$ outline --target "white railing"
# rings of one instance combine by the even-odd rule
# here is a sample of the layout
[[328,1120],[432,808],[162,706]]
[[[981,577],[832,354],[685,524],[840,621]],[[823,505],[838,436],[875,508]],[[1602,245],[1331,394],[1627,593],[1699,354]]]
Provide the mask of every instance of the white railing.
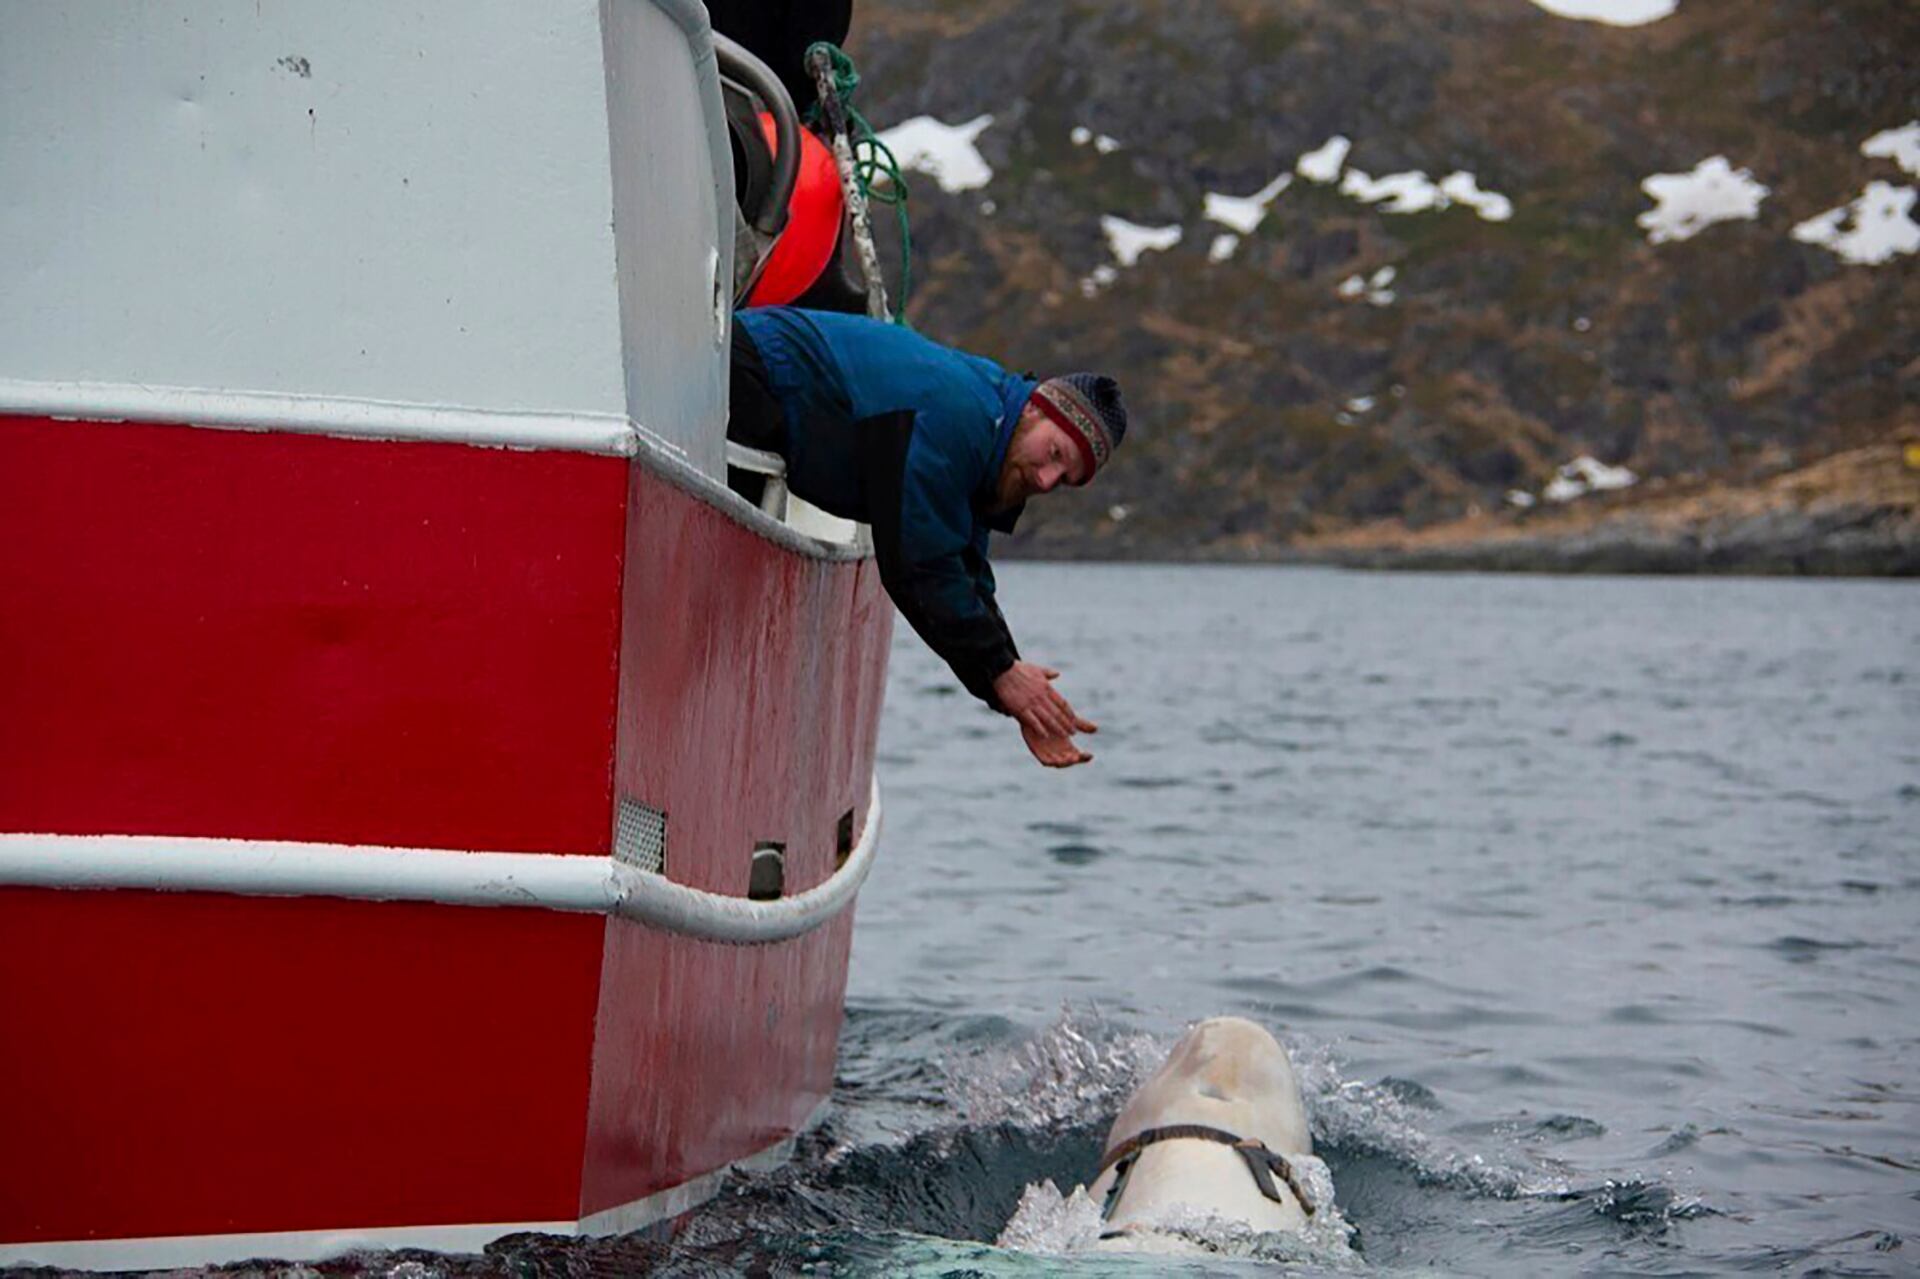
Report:
[[134,890],[220,893],[247,896],[316,896],[354,900],[423,902],[470,907],[512,907],[606,914],[704,940],[737,945],[760,945],[796,938],[827,923],[850,905],[874,864],[882,807],[877,780],[872,785],[865,829],[843,863],[825,882],[798,894],[764,902],[696,889],[600,855],[500,853],[169,836],[0,834],[0,886],[79,890]]
[[726,461],[729,468],[766,477],[759,504],[759,509],[778,520],[786,521],[789,501],[789,492],[786,481],[786,461],[777,453],[757,449],[729,440],[726,447]]

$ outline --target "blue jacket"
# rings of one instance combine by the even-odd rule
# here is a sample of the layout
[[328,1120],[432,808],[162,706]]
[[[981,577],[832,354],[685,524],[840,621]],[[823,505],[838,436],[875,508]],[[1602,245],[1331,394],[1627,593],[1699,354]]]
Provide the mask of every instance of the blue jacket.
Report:
[[996,603],[987,546],[991,530],[1009,531],[1020,510],[994,515],[988,511],[1014,427],[1036,383],[986,359],[941,345],[897,325],[849,314],[773,307],[739,311],[734,320],[756,347],[785,420],[788,482],[795,495],[836,515],[872,525],[881,578],[902,614],[972,693],[997,708],[991,683],[1019,654]]

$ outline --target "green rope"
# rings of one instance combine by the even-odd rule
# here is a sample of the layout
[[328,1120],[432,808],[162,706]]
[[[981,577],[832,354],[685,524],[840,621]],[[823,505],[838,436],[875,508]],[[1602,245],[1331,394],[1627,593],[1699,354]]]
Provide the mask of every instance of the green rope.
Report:
[[[893,322],[905,324],[905,312],[912,285],[910,228],[907,207],[909,189],[896,158],[852,101],[861,79],[852,59],[833,43],[822,41],[811,45],[805,53],[809,63],[815,50],[823,51],[830,63],[835,91],[846,114],[855,181],[868,204],[891,206],[895,211],[900,231],[901,285]],[[807,111],[808,123],[818,123],[821,106],[817,100]],[[883,177],[884,185],[875,185]]]

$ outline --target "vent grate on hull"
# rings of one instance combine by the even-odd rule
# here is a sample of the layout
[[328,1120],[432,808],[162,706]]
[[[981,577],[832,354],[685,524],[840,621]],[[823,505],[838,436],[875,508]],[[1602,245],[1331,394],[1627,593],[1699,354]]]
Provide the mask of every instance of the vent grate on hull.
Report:
[[614,857],[618,861],[644,871],[665,875],[667,813],[623,797],[618,803]]

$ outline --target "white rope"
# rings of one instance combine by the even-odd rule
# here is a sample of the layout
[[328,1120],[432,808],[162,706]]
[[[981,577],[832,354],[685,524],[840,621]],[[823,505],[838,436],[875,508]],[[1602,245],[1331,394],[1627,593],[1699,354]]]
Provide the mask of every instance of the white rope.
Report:
[[830,150],[839,176],[866,287],[869,317],[879,319],[889,319],[890,311],[872,229],[868,201],[857,176],[845,111],[836,87],[830,58],[819,56],[810,61],[823,114],[830,127]]

